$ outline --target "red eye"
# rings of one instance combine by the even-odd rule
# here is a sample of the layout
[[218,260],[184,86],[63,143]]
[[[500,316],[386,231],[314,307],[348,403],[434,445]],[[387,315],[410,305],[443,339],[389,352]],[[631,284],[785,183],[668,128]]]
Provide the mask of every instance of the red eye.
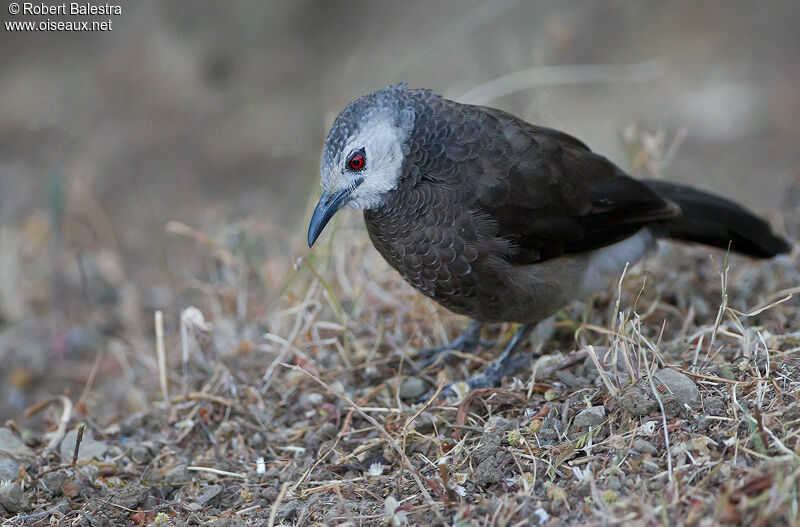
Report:
[[348,164],[349,168],[354,171],[358,171],[362,170],[365,166],[365,156],[361,153],[356,153],[349,159]]

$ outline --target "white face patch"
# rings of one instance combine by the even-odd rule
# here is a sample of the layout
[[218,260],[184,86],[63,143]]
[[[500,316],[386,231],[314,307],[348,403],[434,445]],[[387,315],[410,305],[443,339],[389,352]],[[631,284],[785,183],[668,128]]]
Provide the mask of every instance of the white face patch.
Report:
[[[403,130],[394,125],[393,120],[385,113],[377,112],[361,124],[357,133],[347,139],[344,147],[337,155],[332,166],[323,165],[321,171],[321,181],[324,192],[332,194],[353,186],[360,177],[364,181],[351,193],[351,198],[342,208],[369,210],[380,205],[384,194],[397,187],[398,181],[401,175],[403,162],[402,143],[405,139]],[[350,156],[363,148],[366,163],[364,168],[359,171],[350,170],[347,164]]]

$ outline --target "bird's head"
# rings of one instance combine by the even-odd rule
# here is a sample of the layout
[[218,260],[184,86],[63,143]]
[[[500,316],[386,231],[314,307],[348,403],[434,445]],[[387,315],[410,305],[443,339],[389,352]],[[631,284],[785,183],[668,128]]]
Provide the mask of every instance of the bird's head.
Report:
[[401,84],[388,87],[361,97],[346,107],[335,120],[325,141],[320,167],[322,194],[311,219],[308,232],[308,243],[311,247],[326,225],[339,209],[343,208],[367,210],[379,207],[383,202],[386,194],[396,188],[402,174],[404,147],[413,126],[414,115],[412,107],[404,102],[407,87]]

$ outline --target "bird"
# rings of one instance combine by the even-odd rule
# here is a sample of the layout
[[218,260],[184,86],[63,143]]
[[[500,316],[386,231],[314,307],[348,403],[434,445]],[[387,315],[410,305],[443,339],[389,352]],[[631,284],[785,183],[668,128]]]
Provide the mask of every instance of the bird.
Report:
[[415,89],[402,82],[362,95],[343,109],[332,124],[323,146],[320,167],[321,195],[309,223],[308,244],[311,248],[329,221],[341,208],[362,210],[369,239],[380,254],[414,288],[451,311],[471,319],[464,333],[447,345],[422,351],[432,358],[447,350],[473,351],[481,344],[480,335],[483,324],[505,322],[521,325],[500,355],[480,373],[465,380],[470,389],[497,386],[514,367],[513,354],[537,324],[573,301],[587,298],[605,289],[611,276],[619,277],[625,266],[641,259],[661,239],[698,243],[764,259],[790,251],[789,242],[774,233],[765,221],[731,200],[688,186],[663,181],[635,179],[580,140],[564,132],[532,124],[500,109],[456,102],[427,89]]

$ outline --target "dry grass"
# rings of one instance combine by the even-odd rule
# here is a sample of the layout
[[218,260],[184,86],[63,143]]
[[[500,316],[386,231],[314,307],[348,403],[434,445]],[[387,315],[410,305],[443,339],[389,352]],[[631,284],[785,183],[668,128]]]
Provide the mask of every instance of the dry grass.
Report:
[[[467,378],[492,359],[515,330],[509,323],[488,327],[482,336],[502,342],[491,349],[417,372],[415,350],[450,341],[465,323],[412,290],[370,248],[358,216],[338,217],[312,254],[298,238],[278,227],[250,220],[217,223],[205,230],[171,221],[165,229],[184,266],[173,271],[175,301],[156,313],[132,311],[124,297],[117,307],[125,336],[108,338],[76,376],[82,384],[75,402],[67,393],[30,408],[46,433],[8,423],[35,451],[0,495],[17,485],[23,490],[5,524],[135,524],[182,525],[218,521],[220,525],[529,525],[800,525],[800,320],[798,252],[761,263],[700,248],[666,245],[650,260],[627,269],[608,297],[569,306],[538,328],[523,353],[542,352],[499,387],[469,392],[448,400],[439,395],[444,382]],[[680,144],[680,133],[673,141],[653,134],[633,145],[635,165],[659,175],[669,157],[661,154],[665,143]],[[662,374],[672,368],[700,395],[692,404],[680,403]],[[106,304],[90,305],[84,315],[89,321],[108,311]],[[70,284],[83,275],[65,270],[62,277],[68,303]],[[129,284],[106,273],[111,286],[135,295]],[[87,425],[87,439],[74,439],[79,424]],[[436,394],[423,404],[415,401],[427,389]],[[20,285],[7,280],[5,291]]]
[[[796,255],[754,265],[716,252],[712,261],[704,249],[669,247],[643,265],[627,270],[612,302],[601,299],[561,311],[553,324],[550,338],[537,344],[548,354],[499,386],[447,401],[437,396],[423,405],[401,398],[405,379],[416,376],[431,390],[475,372],[498,351],[494,349],[413,375],[414,349],[447,341],[464,323],[414,292],[381,262],[361,233],[360,221],[353,217],[341,222],[322,247],[290,268],[271,261],[253,268],[243,253],[208,234],[191,238],[206,245],[208,259],[229,268],[222,281],[194,284],[208,293],[204,316],[192,309],[176,330],[166,329],[167,354],[162,376],[153,350],[147,363],[151,373],[136,382],[156,401],[165,381],[170,399],[102,426],[92,422],[91,412],[72,416],[71,424],[86,421],[108,446],[107,458],[59,468],[83,490],[60,503],[37,475],[60,461],[42,445],[41,466],[31,468],[26,485],[31,504],[27,514],[9,518],[5,524],[57,521],[90,525],[106,517],[114,521],[190,523],[220,517],[267,525],[349,524],[502,525],[548,524],[797,525],[800,470],[800,336],[795,329],[800,316],[796,299]],[[700,389],[701,404],[672,414],[666,412],[654,373],[669,366],[687,374]],[[660,409],[637,418],[622,403],[633,384],[647,381]],[[578,430],[574,417],[590,406],[604,406],[605,417],[598,425]],[[126,506],[119,494],[142,484],[150,498]],[[507,339],[512,327],[500,324],[485,331],[485,337]],[[134,444],[146,445],[147,455],[139,459]],[[219,339],[217,333],[228,331],[234,338]],[[238,343],[227,348],[213,342]],[[92,487],[79,484],[92,477]]]

